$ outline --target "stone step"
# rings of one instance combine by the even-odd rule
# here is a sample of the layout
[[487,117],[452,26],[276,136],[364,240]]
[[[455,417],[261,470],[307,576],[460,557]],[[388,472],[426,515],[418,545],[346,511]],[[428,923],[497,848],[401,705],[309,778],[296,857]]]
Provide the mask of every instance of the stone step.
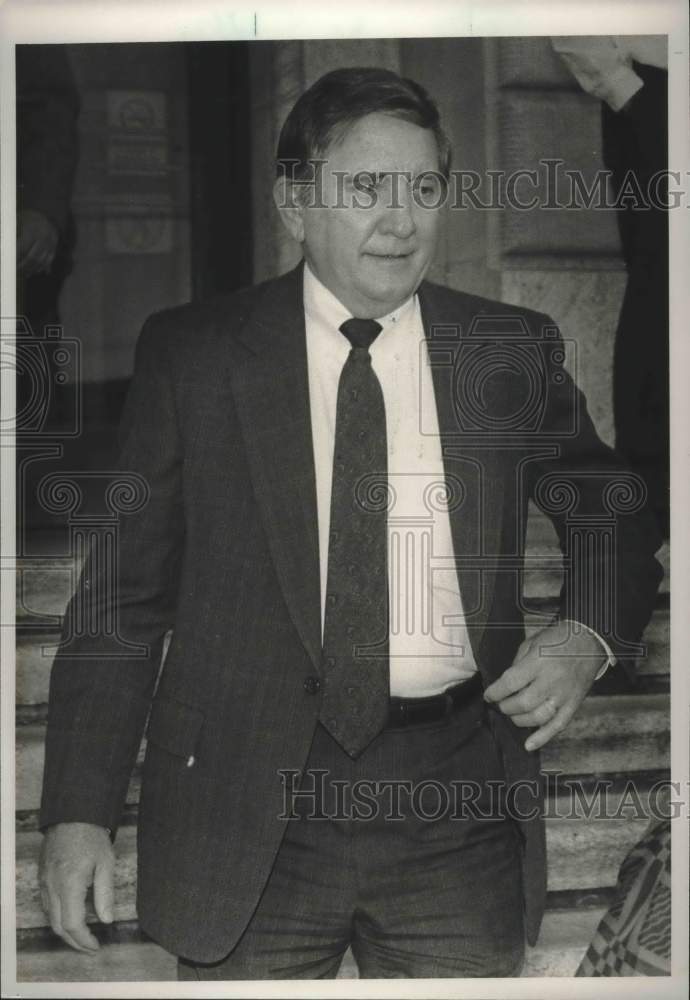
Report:
[[[60,633],[54,629],[36,634],[18,633],[16,649],[16,699],[18,705],[40,705],[48,701],[50,671]],[[669,672],[669,654],[670,628],[668,607],[660,606],[655,612],[645,632],[644,643],[647,648],[646,655],[638,660],[638,672],[640,676],[667,676]],[[527,635],[531,635],[545,624],[545,616],[555,612],[555,607],[545,608],[543,614],[530,614],[526,616]]]
[[159,946],[151,942],[143,942],[103,944],[94,956],[79,953],[65,946],[26,950],[20,949],[17,955],[17,982],[123,982],[152,981],[167,982],[176,980],[176,958]]
[[[524,579],[524,588],[525,596],[533,598],[554,596],[558,594],[562,581],[562,570],[558,565],[560,551],[556,532],[550,520],[530,504],[525,547],[527,561]],[[665,594],[669,593],[670,577],[670,550],[669,543],[665,542],[656,554],[656,558],[664,568],[664,576],[659,588],[660,593]],[[530,568],[530,562],[537,564]]]
[[[616,816],[616,811],[620,810],[618,818],[600,818],[596,813],[588,815],[586,810],[572,808],[571,798],[564,793],[551,803],[546,821],[549,864],[548,887],[550,891],[597,889],[615,885],[620,864],[629,848],[641,838],[649,823],[648,798],[641,787],[640,800],[645,811],[638,813],[621,808],[628,800],[619,790],[607,796],[606,811],[608,816]],[[42,834],[37,831],[25,831],[17,833],[16,862],[17,890],[17,926],[22,929],[44,927],[46,921],[40,902],[40,895],[37,883],[37,864]],[[136,826],[121,826],[116,839],[116,885],[115,920],[133,920],[136,915],[134,909],[136,874]]]
[[[542,749],[542,769],[567,774],[599,774],[659,770],[669,767],[670,714],[669,696],[665,694],[632,694],[588,697],[563,733]],[[39,808],[43,768],[45,728],[43,723],[17,726],[16,734],[16,810],[34,810]],[[140,775],[136,768],[130,786],[128,802],[138,801]],[[143,748],[138,759],[143,759]]]
[[[176,958],[155,943],[145,940],[104,943],[94,957],[78,953],[57,942],[55,946],[47,945],[18,950],[17,958],[17,978],[19,982],[93,982],[176,981]],[[597,908],[546,911],[538,944],[527,951],[522,977],[572,976],[587,948],[604,910]],[[339,979],[359,978],[352,953],[348,948],[338,975]]]
[[[79,567],[69,555],[51,555],[18,558],[16,569],[17,617],[20,622],[35,620],[51,620],[58,622],[76,584]],[[536,514],[529,517],[526,548],[527,562],[524,580],[525,596],[531,598],[557,597],[562,581],[562,571],[560,565],[560,551],[555,530],[546,517]],[[669,590],[669,547],[666,542],[656,555],[666,571],[659,592],[666,594]],[[13,572],[11,565],[0,563],[3,572]]]
[[528,947],[522,977],[572,977],[584,955],[591,941],[598,924],[605,911],[605,908],[546,911],[538,942],[535,948]]
[[624,773],[666,768],[670,767],[670,697],[663,694],[633,694],[587,697],[565,730],[541,749],[542,769],[570,774],[587,774]]
[[[77,582],[79,566],[71,556],[47,555],[17,559],[16,572],[16,611],[18,623],[51,621],[58,629],[66,606]],[[3,575],[12,572],[12,568],[2,565]]]
[[48,702],[50,672],[60,632],[52,631],[37,635],[24,635],[18,631],[15,649],[16,661],[16,683],[15,696],[18,705],[39,705]]

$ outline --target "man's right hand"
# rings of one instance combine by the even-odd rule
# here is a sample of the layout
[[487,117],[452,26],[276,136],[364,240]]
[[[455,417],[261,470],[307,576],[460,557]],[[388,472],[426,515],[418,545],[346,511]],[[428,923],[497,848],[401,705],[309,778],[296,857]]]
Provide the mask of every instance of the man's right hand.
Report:
[[108,831],[103,827],[91,824],[74,822],[57,824],[48,828],[44,836],[39,863],[39,880],[42,903],[54,932],[74,949],[93,954],[100,946],[86,924],[85,900],[88,888],[93,882],[95,911],[100,921],[111,924],[113,917],[115,856]]

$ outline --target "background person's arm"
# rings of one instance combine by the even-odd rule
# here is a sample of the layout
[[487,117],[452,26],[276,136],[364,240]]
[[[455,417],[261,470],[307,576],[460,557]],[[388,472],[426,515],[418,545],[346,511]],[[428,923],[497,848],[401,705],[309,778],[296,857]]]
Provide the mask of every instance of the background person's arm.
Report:
[[25,276],[50,271],[60,236],[66,229],[73,183],[78,157],[77,119],[79,112],[79,99],[68,56],[62,45],[33,45],[16,47],[17,119],[17,264]]
[[615,111],[619,111],[643,85],[643,81],[617,46],[612,36],[560,36],[551,38],[551,45],[584,91],[604,101]]

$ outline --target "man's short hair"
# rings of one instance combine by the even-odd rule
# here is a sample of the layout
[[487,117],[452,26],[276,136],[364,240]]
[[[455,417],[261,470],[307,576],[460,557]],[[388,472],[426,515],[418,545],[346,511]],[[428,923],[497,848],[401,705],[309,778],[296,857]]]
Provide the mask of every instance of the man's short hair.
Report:
[[383,113],[433,131],[438,147],[440,172],[447,178],[450,170],[451,148],[448,138],[441,126],[438,108],[422,86],[389,70],[371,67],[337,69],[325,74],[300,96],[285,121],[279,137],[277,153],[277,176],[311,181],[315,172],[309,161],[322,158],[332,144],[342,140],[347,132],[358,120],[371,113]]

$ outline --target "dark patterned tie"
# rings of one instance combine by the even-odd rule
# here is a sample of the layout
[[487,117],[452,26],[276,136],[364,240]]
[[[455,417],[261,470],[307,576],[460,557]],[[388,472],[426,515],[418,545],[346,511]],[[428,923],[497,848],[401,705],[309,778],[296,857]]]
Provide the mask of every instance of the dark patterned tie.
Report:
[[382,327],[376,321],[352,318],[339,327],[353,346],[341,373],[338,388],[330,521],[328,567],[323,646],[324,692],[320,720],[351,757],[356,757],[381,730],[387,717],[389,692],[387,529],[387,454],[385,408],[380,383],[372,368],[369,348]]

